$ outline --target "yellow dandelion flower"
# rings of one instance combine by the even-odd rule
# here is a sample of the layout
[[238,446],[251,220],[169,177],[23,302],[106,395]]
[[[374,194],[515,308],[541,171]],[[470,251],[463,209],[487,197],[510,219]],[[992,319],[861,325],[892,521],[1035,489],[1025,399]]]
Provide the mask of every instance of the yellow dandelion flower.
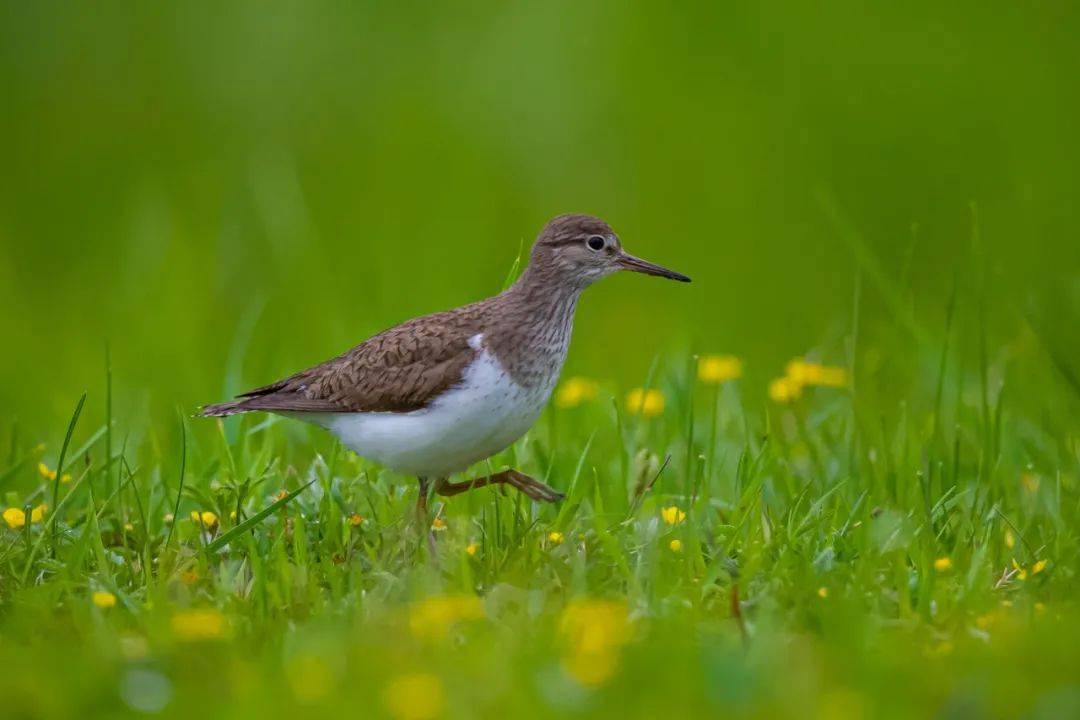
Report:
[[933,564],[935,570],[939,572],[948,572],[953,566],[951,559],[949,557],[945,556],[936,559]]
[[1004,536],[1004,542],[1007,548],[1011,549],[1015,547],[1015,538],[1011,530],[1006,529]]
[[1034,493],[1038,491],[1040,483],[1039,477],[1035,474],[1031,472],[1026,472],[1021,475],[1021,485],[1029,492]]
[[435,531],[443,531],[447,529],[447,524],[441,517],[436,517],[433,521],[431,525],[431,529]]
[[571,377],[561,384],[555,395],[555,405],[563,409],[575,407],[587,401],[593,400],[598,396],[599,386],[595,381],[582,377]]
[[552,531],[548,533],[548,539],[552,544],[557,545],[561,544],[564,540],[564,536],[562,532],[556,531]]
[[565,670],[580,683],[587,686],[597,686],[612,677],[617,669],[620,649],[631,639],[628,611],[623,603],[599,600],[578,600],[570,603],[560,617],[559,632],[565,648],[562,664]]
[[442,715],[445,703],[443,687],[439,678],[431,674],[411,674],[397,677],[388,684],[383,692],[383,701],[391,716],[397,720],[432,720]]
[[686,518],[686,513],[677,506],[670,506],[661,509],[661,517],[666,524],[674,526],[683,522]]
[[465,548],[465,552],[470,556],[475,556],[479,549],[479,545],[475,542],[470,542]]
[[197,642],[218,639],[224,637],[228,632],[228,624],[224,615],[218,610],[214,608],[195,608],[180,611],[172,616],[170,624],[174,637],[178,640],[185,642]]
[[348,519],[348,523],[353,527],[357,527],[363,523],[364,519],[361,515],[354,513]]
[[97,591],[92,594],[91,598],[94,605],[102,609],[108,609],[115,606],[117,602],[117,598],[113,593],[105,591]]
[[1049,562],[1045,559],[1041,559],[1034,563],[1031,568],[1031,574],[1034,575],[1038,574],[1043,571],[1046,567]]
[[1028,575],[1027,571],[1013,558],[1011,562],[1013,568],[1015,572],[1016,576],[1019,580],[1026,580]]
[[42,462],[38,462],[38,471],[42,478],[49,481],[55,480],[57,475],[56,471],[49,468]]
[[824,586],[818,587],[817,594],[818,596],[823,599],[827,598],[829,593],[828,588]]
[[6,509],[3,513],[3,518],[10,529],[18,529],[25,526],[25,513],[22,509],[12,507]]
[[770,382],[768,389],[769,396],[774,402],[785,404],[793,402],[801,396],[802,390],[802,385],[787,377],[777,378]]
[[[26,525],[27,519],[24,509],[11,507],[5,510],[2,516],[9,528],[14,529],[22,528]],[[43,520],[48,508],[46,504],[42,504],[32,508],[29,519],[31,524],[39,523]]]
[[482,619],[485,615],[482,601],[474,595],[447,595],[431,597],[412,603],[409,609],[409,628],[412,635],[418,639],[437,640],[444,639],[457,624],[462,622]]
[[192,521],[200,525],[205,529],[210,530],[217,526],[219,521],[217,515],[210,511],[192,511],[190,515]]
[[701,382],[718,384],[741,377],[743,373],[743,362],[740,358],[730,355],[708,355],[700,358],[698,362],[698,378]]
[[669,548],[672,552],[677,553],[681,553],[683,547],[683,543],[678,539],[672,539],[669,544]]
[[628,392],[626,399],[627,411],[631,414],[640,414],[645,417],[653,417],[662,413],[665,406],[665,397],[659,390],[638,388]]

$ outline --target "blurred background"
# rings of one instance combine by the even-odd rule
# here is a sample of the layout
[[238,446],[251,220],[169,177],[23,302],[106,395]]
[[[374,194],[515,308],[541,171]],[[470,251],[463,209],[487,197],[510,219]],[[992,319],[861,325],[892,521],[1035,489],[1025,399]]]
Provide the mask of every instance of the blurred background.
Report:
[[940,343],[953,287],[961,310],[982,309],[989,346],[1029,347],[1036,368],[1068,375],[1080,354],[1080,243],[1076,205],[1080,184],[1080,53],[1075,52],[1080,6],[1069,1],[864,3],[785,0],[761,3],[477,2],[452,3],[0,3],[0,316],[7,350],[0,354],[0,408],[33,434],[60,434],[79,393],[103,394],[106,341],[111,346],[118,414],[167,416],[324,359],[403,319],[498,292],[515,258],[550,216],[575,210],[608,218],[631,251],[694,276],[690,287],[627,275],[590,289],[580,310],[567,371],[640,385],[654,360],[684,351],[735,353],[745,358],[750,386],[760,389],[788,358],[808,352],[843,363],[859,286],[860,343],[882,329],[907,326],[912,343]]

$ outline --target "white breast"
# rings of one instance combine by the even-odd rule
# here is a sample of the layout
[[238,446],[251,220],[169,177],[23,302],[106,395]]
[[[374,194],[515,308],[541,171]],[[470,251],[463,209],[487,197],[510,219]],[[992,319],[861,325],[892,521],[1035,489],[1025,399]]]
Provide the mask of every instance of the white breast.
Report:
[[[424,409],[405,413],[294,413],[296,417],[323,426],[338,436],[342,443],[359,454],[398,472],[427,477],[444,477],[460,471],[506,448],[527,431],[541,414],[557,379],[557,373],[537,387],[526,388],[516,383],[489,351],[480,349],[475,360],[468,366],[459,385],[446,392]],[[482,335],[470,339],[470,345],[481,349]]]

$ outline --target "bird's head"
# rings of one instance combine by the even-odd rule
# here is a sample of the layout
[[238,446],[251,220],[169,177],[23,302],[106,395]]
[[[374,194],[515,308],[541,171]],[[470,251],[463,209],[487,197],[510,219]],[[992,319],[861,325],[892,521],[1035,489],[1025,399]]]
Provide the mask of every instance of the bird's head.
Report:
[[596,217],[580,214],[568,214],[555,217],[543,228],[533,247],[531,264],[556,275],[560,279],[579,287],[585,287],[606,276],[621,270],[627,270],[689,283],[689,277],[631,255],[624,250],[618,236],[607,223]]

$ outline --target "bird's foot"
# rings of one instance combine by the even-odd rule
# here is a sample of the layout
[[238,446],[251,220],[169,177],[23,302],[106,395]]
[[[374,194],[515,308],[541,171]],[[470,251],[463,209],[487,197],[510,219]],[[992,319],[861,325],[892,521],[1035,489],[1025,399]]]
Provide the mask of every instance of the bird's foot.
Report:
[[438,494],[445,496],[453,496],[472,489],[489,485],[500,484],[510,485],[521,492],[534,501],[555,503],[563,499],[565,495],[551,487],[525,474],[512,469],[508,469],[486,477],[477,478],[466,482],[452,483],[443,479],[437,483],[435,489]]
[[505,482],[535,501],[553,503],[560,501],[565,498],[565,494],[529,476],[514,470],[505,471],[508,476]]

